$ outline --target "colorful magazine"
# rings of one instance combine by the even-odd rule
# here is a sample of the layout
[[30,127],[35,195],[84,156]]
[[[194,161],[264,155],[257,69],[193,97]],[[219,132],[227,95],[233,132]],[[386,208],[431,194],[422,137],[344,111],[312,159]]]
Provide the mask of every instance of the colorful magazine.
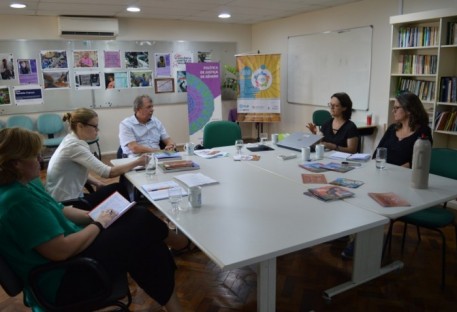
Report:
[[336,200],[351,197],[355,194],[354,193],[339,186],[328,185],[326,186],[319,187],[315,188],[312,188],[308,189],[308,192],[319,199],[326,201]]
[[339,163],[334,162],[330,162],[330,163],[322,165],[322,168],[333,171],[344,173],[354,169],[355,167]]
[[352,188],[357,188],[365,183],[362,181],[344,178],[338,178],[333,181],[330,182],[330,184],[335,185],[347,187]]
[[391,192],[386,192],[388,193],[368,193],[368,195],[382,206],[385,207],[399,207],[410,206],[409,202],[405,200],[395,193]]
[[303,183],[308,184],[308,183],[313,184],[327,184],[327,181],[325,176],[326,175],[317,173],[318,174],[301,174]]
[[300,167],[305,169],[311,172],[318,173],[328,171],[327,169],[321,167],[324,165],[321,163],[302,163],[304,164],[299,164]]

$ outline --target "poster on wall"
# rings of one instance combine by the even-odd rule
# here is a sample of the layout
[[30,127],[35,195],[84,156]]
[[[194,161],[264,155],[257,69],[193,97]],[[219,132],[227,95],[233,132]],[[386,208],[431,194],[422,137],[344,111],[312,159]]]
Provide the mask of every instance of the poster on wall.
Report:
[[30,85],[26,86],[17,86],[13,87],[13,92],[15,100],[16,105],[32,105],[43,104],[43,94],[41,86],[37,85]]
[[37,62],[36,59],[18,59],[17,62],[18,66],[18,70],[19,84],[23,85],[32,84],[38,84]]
[[109,51],[106,50],[102,53],[104,53],[104,58],[105,68],[121,68],[121,62],[120,51]]
[[132,88],[152,87],[153,86],[153,82],[152,71],[148,70],[149,71],[131,71],[130,74],[130,84]]
[[154,54],[156,66],[156,77],[170,77],[171,75],[171,68],[170,59],[171,57],[169,53],[156,53]]
[[190,141],[196,144],[200,144],[202,140],[204,126],[211,120],[220,120],[222,115],[221,110],[222,105],[221,101],[220,70],[220,64],[216,62],[211,62],[207,63],[190,63],[186,64],[187,93],[188,111],[189,125]]
[[105,83],[105,88],[108,89],[121,89],[128,88],[129,86],[128,73],[126,72],[106,72],[104,73]]
[[253,122],[280,122],[280,89],[281,85],[280,68],[280,54],[255,54],[253,55],[236,55],[237,66],[239,73],[239,96],[237,100],[238,121]]

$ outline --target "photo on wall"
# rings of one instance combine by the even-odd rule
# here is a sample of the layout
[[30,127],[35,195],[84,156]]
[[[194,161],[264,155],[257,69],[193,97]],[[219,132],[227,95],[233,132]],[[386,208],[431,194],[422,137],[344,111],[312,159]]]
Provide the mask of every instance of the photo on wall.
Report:
[[104,68],[121,68],[121,56],[120,51],[105,51],[107,50],[103,51],[104,57]]
[[67,52],[64,50],[47,50],[45,51],[40,51],[41,64],[41,68],[44,70],[49,69],[57,69],[68,68],[68,63]]
[[153,86],[152,71],[148,70],[150,71],[130,71],[130,84],[132,88],[151,87]]
[[105,89],[109,90],[112,89],[124,89],[129,87],[128,77],[128,73],[126,72],[106,72],[104,73],[105,81]]
[[69,75],[69,71],[67,70],[61,71],[63,70],[55,70],[51,71],[49,70],[43,72],[44,89],[66,89],[70,88]]
[[0,80],[13,80],[15,79],[15,75],[13,54],[7,53],[0,53],[0,61],[1,59],[0,66]]
[[77,68],[95,68],[99,67],[98,55],[98,51],[94,50],[82,50],[80,51],[73,51],[74,67]]
[[0,86],[0,105],[10,105],[11,103],[11,99],[9,90],[8,86]]
[[149,68],[149,53],[147,52],[125,52],[124,60],[125,62],[126,68],[145,68],[143,69]]
[[92,89],[99,89],[101,88],[100,79],[100,73],[98,72],[76,72],[75,75],[75,87],[77,90]]

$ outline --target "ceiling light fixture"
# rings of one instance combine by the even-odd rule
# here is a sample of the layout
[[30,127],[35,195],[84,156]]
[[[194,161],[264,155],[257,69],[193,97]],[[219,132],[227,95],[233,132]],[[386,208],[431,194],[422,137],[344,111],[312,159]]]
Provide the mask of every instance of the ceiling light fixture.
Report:
[[26,7],[26,5],[21,3],[13,3],[9,5],[11,6],[9,7],[17,9],[21,9]]
[[128,7],[127,10],[128,12],[132,12],[136,13],[141,11],[141,9],[137,7],[131,6],[132,7]]
[[232,16],[228,13],[222,13],[217,16],[222,19],[227,19],[231,17]]

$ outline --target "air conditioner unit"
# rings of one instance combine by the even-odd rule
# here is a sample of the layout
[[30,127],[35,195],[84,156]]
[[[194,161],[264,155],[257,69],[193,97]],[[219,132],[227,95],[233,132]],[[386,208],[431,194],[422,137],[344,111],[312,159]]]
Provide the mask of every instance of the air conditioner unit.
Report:
[[63,37],[92,38],[96,38],[100,39],[107,38],[112,38],[117,36],[119,31],[118,19],[114,18],[94,17],[82,17],[64,16],[60,16],[58,20],[58,27],[59,35]]

